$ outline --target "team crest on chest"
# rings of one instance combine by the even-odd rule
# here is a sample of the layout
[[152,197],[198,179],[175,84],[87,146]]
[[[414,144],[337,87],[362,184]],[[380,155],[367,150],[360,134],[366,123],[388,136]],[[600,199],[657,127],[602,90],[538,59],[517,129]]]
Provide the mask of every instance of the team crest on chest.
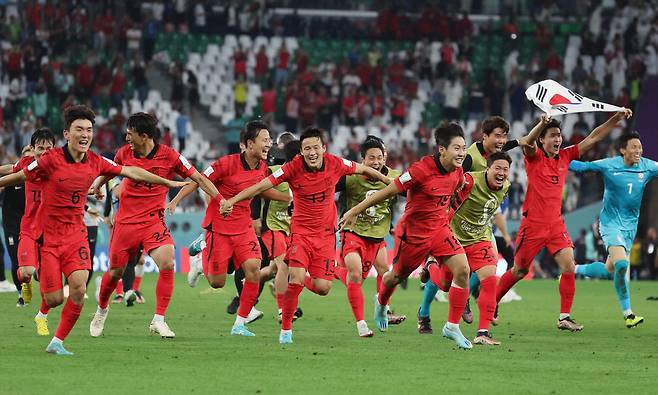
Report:
[[642,181],[644,178],[644,173],[639,173],[638,176],[638,180]]

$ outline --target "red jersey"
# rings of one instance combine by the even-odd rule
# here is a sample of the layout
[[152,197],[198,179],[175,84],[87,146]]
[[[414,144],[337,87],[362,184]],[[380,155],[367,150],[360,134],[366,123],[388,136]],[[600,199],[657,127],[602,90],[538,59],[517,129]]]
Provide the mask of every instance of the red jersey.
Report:
[[524,216],[534,221],[543,221],[549,223],[555,222],[561,218],[561,212],[563,191],[569,164],[573,160],[579,158],[580,153],[577,145],[573,145],[566,148],[560,149],[557,156],[553,158],[549,157],[542,149],[538,149],[533,156],[524,155],[525,165],[528,181],[527,190],[522,210]]
[[[166,186],[135,181],[131,179],[125,179],[122,191],[119,208],[115,219],[116,223],[146,223],[160,220],[164,213],[166,197],[169,190]],[[190,177],[196,170],[187,160],[187,159],[172,148],[161,144],[156,144],[150,153],[145,157],[136,157],[130,145],[125,145],[118,150],[115,156],[115,162],[120,165],[140,167],[163,178],[172,179],[176,173],[184,178]]]
[[[41,228],[39,225],[38,211],[42,200],[42,183],[43,179],[40,177],[36,177],[33,181],[27,180],[24,185],[25,191],[25,211],[20,223],[20,233],[25,233],[35,240],[39,238],[41,234]],[[13,172],[18,172],[24,169],[32,163],[36,159],[33,157],[27,156],[20,159],[13,167]]]
[[399,190],[408,192],[406,205],[402,220],[407,220],[409,225],[406,230],[406,235],[409,236],[425,238],[441,227],[449,225],[450,218],[449,211],[451,199],[456,189],[463,181],[464,173],[461,167],[449,172],[442,166],[437,155],[433,156],[426,156],[411,165],[407,171],[394,180]]
[[[222,157],[210,165],[203,173],[216,187],[224,199],[228,199],[236,195],[243,190],[259,182],[267,176],[268,168],[264,161],[260,160],[255,168],[251,169],[243,154],[233,154]],[[251,216],[251,199],[242,201],[234,205],[231,214],[226,217],[220,216],[218,199],[212,199],[207,208],[202,227],[224,235],[236,235],[244,233],[253,228]]]
[[268,177],[274,186],[284,182],[288,182],[293,195],[293,202],[294,208],[291,223],[291,234],[318,235],[328,235],[336,232],[336,206],[334,200],[335,188],[336,184],[342,176],[352,174],[356,171],[356,163],[325,153],[323,159],[323,165],[321,169],[316,171],[309,169],[301,155],[296,156],[292,161],[286,163],[278,170]]
[[40,159],[29,164],[24,170],[29,182],[43,180],[41,185],[44,198],[39,211],[42,225],[45,243],[70,241],[74,242],[76,237],[86,237],[86,227],[83,220],[88,191],[95,179],[99,176],[116,177],[122,170],[122,166],[91,151],[87,152],[81,162],[75,162],[66,146],[59,148],[54,148],[43,154]]

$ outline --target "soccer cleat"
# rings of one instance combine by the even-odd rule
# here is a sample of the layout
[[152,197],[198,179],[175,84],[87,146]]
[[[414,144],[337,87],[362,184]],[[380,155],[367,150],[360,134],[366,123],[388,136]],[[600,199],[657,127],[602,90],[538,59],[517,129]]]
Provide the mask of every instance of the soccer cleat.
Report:
[[484,331],[486,332],[478,332],[477,336],[473,339],[473,344],[484,345],[492,345],[496,346],[501,344],[500,342],[493,339],[488,331]]
[[197,286],[200,278],[203,274],[202,260],[200,255],[197,255],[190,258],[190,267],[189,271],[187,275],[187,281],[189,286],[193,288]]
[[420,307],[419,310],[417,317],[418,321],[418,330],[419,334],[433,334],[433,330],[431,324],[431,320],[429,316],[425,317],[421,317],[420,314]]
[[205,236],[202,232],[188,247],[189,256],[192,257],[197,256],[204,249],[206,245],[205,240]]
[[442,335],[447,338],[453,340],[459,348],[466,349],[472,349],[472,345],[470,341],[464,337],[459,328],[453,329],[448,328],[448,324],[445,324],[442,330]]
[[239,296],[235,296],[227,307],[226,312],[227,310],[227,313],[232,315],[236,314],[239,307],[240,300]]
[[104,324],[108,314],[109,310],[102,314],[97,311],[94,316],[90,324],[90,335],[93,337],[98,337],[102,335],[104,328]]
[[394,315],[389,306],[387,306],[387,314],[389,325],[398,325],[405,321],[406,319],[406,315]]
[[303,310],[299,307],[297,307],[294,314],[293,321],[293,322],[297,320],[297,319],[302,317],[303,315]]
[[35,316],[34,321],[36,325],[37,334],[40,336],[46,336],[50,335],[49,329],[48,326],[48,319],[44,317],[36,317]]
[[150,333],[155,333],[159,334],[163,338],[175,338],[175,334],[168,326],[166,322],[162,321],[152,321],[149,326]]
[[473,320],[473,314],[470,307],[470,297],[467,301],[466,305],[462,314],[462,319],[464,322],[468,324],[472,324]]
[[0,281],[0,293],[5,293],[16,292],[17,290],[15,286],[13,284],[6,280],[2,280],[4,281]]
[[625,317],[625,323],[627,328],[632,328],[644,322],[644,317],[636,316],[633,314],[631,314]]
[[563,319],[559,319],[557,322],[557,328],[561,330],[568,330],[572,332],[575,332],[580,331],[583,329],[583,325],[581,325],[576,322],[575,322],[570,316]]
[[246,323],[249,324],[256,321],[260,319],[265,315],[262,311],[258,310],[254,307],[252,307],[252,308],[246,319]]
[[375,295],[374,300],[375,307],[374,310],[374,319],[377,326],[379,330],[383,332],[388,329],[388,319],[387,310],[385,305],[381,305],[379,304],[377,295]]
[[23,297],[19,297],[16,304],[16,307],[21,308],[19,307],[24,307],[25,305],[25,301],[24,303]]
[[117,294],[113,299],[111,303],[114,304],[119,304],[123,303],[124,299],[124,295],[122,294]]
[[366,322],[364,321],[359,321],[356,323],[358,334],[359,336],[363,338],[373,337],[374,335],[373,331],[369,329]]
[[293,344],[292,331],[283,331],[283,329],[280,333],[279,339],[279,343],[282,344]]
[[421,283],[425,284],[430,278],[429,271],[425,265],[423,265],[419,273],[419,279]]
[[256,335],[255,334],[248,330],[248,328],[244,325],[240,325],[234,324],[231,330],[230,334],[233,335],[238,335],[248,337],[253,337]]
[[26,304],[27,304],[31,303],[33,294],[32,293],[32,287],[31,283],[23,283],[21,286],[21,295],[25,303]]
[[145,298],[141,292],[139,291],[135,291],[136,298],[135,303],[140,304],[144,304],[145,302]]
[[512,301],[521,301],[522,299],[522,298],[513,288],[508,291],[508,293],[511,300]]
[[125,293],[124,300],[127,307],[132,307],[134,304],[136,300],[137,296],[134,290],[129,290]]
[[73,355],[75,354],[65,349],[62,342],[56,341],[58,342],[52,341],[51,341],[47,347],[45,351],[48,353],[57,355],[68,356]]

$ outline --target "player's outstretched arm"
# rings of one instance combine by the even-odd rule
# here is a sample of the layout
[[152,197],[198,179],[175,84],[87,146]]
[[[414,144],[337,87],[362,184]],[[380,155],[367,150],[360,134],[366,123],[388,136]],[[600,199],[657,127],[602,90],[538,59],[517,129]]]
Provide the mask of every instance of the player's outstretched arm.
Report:
[[581,155],[590,149],[596,144],[606,138],[618,123],[623,119],[629,119],[632,115],[632,111],[629,109],[624,109],[617,112],[605,122],[596,128],[582,141],[578,145],[579,153]]
[[356,164],[356,168],[355,173],[360,174],[365,174],[368,178],[378,180],[388,185],[394,180],[386,176],[379,171],[367,166],[360,164]]
[[24,182],[27,178],[25,173],[23,169],[21,171],[14,173],[10,174],[0,178],[0,187],[2,187],[13,186]]
[[208,195],[212,198],[218,197],[219,193],[216,187],[208,178],[203,176],[196,170],[189,178]]
[[3,176],[8,175],[13,173],[13,166],[15,166],[11,164],[8,164],[0,166],[0,176]]
[[141,182],[145,182],[153,184],[163,185],[170,188],[183,187],[189,183],[170,180],[161,177],[151,173],[139,167],[131,166],[123,166],[120,175],[131,179],[135,181]]
[[229,215],[234,205],[239,202],[248,199],[250,199],[259,194],[261,194],[265,191],[273,187],[273,185],[269,178],[265,178],[258,183],[247,188],[243,190],[239,193],[231,198],[220,203],[220,213],[225,216]]
[[339,227],[341,231],[345,226],[354,225],[358,215],[369,207],[385,200],[390,197],[397,195],[400,191],[395,183],[390,183],[385,188],[378,191],[349,210],[343,215],[339,222]]
[[268,189],[263,192],[259,195],[265,199],[279,201],[289,203],[292,199],[292,198],[289,193],[284,193],[275,189]]
[[89,194],[94,195],[98,200],[102,199],[104,195],[102,191],[103,187],[112,179],[112,177],[104,176],[99,176],[94,182],[90,188],[89,193]]
[[518,140],[519,144],[522,148],[526,156],[532,156],[536,153],[537,147],[536,143],[539,136],[551,119],[547,114],[542,114],[537,124],[533,128],[528,135],[525,136]]
[[586,162],[575,160],[571,161],[568,168],[571,171],[576,172],[599,171],[603,170],[603,166],[602,161],[607,160],[605,159],[597,161],[591,162]]
[[[169,213],[174,213],[178,204],[186,197],[196,191],[200,184],[194,183],[189,183],[182,188],[181,188],[175,197],[166,205],[165,211]],[[216,196],[220,194],[218,193]]]

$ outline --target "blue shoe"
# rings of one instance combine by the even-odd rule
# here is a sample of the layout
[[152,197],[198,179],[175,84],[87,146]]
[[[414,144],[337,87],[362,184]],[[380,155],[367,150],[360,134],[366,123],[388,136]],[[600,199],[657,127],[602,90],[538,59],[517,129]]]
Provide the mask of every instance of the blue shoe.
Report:
[[62,355],[67,356],[74,355],[74,353],[70,352],[64,348],[63,343],[61,342],[51,342],[47,347],[45,351],[52,354],[58,355]]
[[231,335],[237,335],[249,337],[254,337],[255,335],[254,333],[250,332],[246,326],[244,325],[234,325],[231,330]]
[[472,344],[468,339],[464,337],[459,328],[455,330],[448,328],[446,323],[442,330],[442,335],[447,338],[453,340],[459,348],[466,349],[472,349]]
[[293,342],[292,336],[292,332],[283,332],[283,330],[280,334],[279,339],[279,343],[282,344],[292,344]]
[[387,331],[388,327],[388,320],[387,309],[385,305],[380,305],[378,301],[377,295],[375,295],[374,300],[375,307],[374,310],[374,320],[377,326],[381,332]]
[[195,256],[199,254],[205,247],[205,234],[202,233],[202,234],[193,241],[188,247],[188,251],[190,256]]

